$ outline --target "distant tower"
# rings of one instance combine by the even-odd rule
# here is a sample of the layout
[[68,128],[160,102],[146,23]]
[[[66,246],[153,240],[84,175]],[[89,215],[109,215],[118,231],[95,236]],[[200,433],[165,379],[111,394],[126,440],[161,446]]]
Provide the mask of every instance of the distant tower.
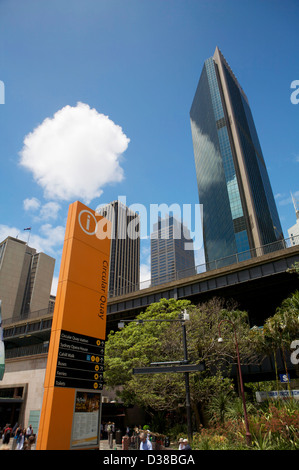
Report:
[[299,245],[299,201],[295,199],[293,195],[291,194],[295,211],[296,215],[296,224],[289,229],[288,228],[288,232],[290,240],[292,246],[297,245]]
[[[239,260],[246,259],[251,256],[248,250],[275,242],[284,238],[265,163],[247,98],[231,69],[217,46],[213,57],[206,60],[204,65],[190,112],[192,134],[199,199],[203,207],[203,236],[207,268],[209,262],[227,257],[223,265],[235,262],[234,254],[238,253]],[[281,248],[282,243],[276,243],[273,247],[268,247],[269,252]]]
[[35,249],[28,246],[25,242],[15,238],[8,237],[0,243],[0,298],[2,301],[2,320],[9,319],[15,321],[28,317],[33,313],[45,311],[48,312],[53,275],[55,263],[55,259],[43,253],[37,253]]
[[158,222],[153,227],[153,232],[151,235],[151,285],[153,286],[172,281],[181,277],[187,277],[195,274],[195,267],[193,245],[189,230],[180,222],[172,216],[164,219],[159,218]]
[[295,198],[291,192],[291,195],[295,211],[296,215],[296,218],[298,221],[299,217],[299,198]]
[[139,290],[140,262],[140,215],[132,211],[120,201],[116,200],[104,206],[98,207],[97,212],[112,222],[112,234],[110,258],[109,295],[110,297],[118,295],[123,295],[134,291]]

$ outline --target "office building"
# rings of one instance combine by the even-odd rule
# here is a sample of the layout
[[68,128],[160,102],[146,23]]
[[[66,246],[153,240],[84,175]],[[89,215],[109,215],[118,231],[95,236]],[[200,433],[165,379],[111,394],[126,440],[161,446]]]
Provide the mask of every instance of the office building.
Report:
[[47,312],[49,307],[51,288],[55,263],[55,259],[43,253],[37,253],[35,249],[28,246],[25,242],[15,238],[8,237],[0,243],[0,298],[2,301],[2,321],[9,320],[15,321],[37,314],[43,310]]
[[0,292],[3,333],[5,348],[5,372],[0,384],[0,428],[10,422],[13,427],[17,421],[25,426],[32,424],[35,433],[38,429],[39,416],[43,395],[43,389],[47,359],[50,332],[52,320],[54,299],[51,295],[51,290],[55,260],[44,253],[39,253],[25,242],[13,237],[7,237],[0,245]]
[[139,289],[140,263],[140,215],[132,211],[120,201],[116,200],[104,206],[98,208],[97,212],[112,222],[111,233],[110,273],[109,274],[109,297],[118,295],[122,295]]
[[195,274],[195,267],[193,245],[188,228],[186,227],[174,217],[171,216],[164,219],[159,218],[158,222],[154,224],[151,236],[151,285],[155,286],[166,282],[170,282],[183,277],[191,276]]
[[212,261],[224,258],[223,265],[229,264],[255,256],[255,248],[270,244],[274,244],[263,249],[264,253],[284,247],[281,242],[275,243],[284,238],[267,171],[261,148],[247,97],[221,52],[217,47],[213,56],[205,61],[190,112],[191,125],[199,200],[203,207],[203,236],[207,269],[213,269]]

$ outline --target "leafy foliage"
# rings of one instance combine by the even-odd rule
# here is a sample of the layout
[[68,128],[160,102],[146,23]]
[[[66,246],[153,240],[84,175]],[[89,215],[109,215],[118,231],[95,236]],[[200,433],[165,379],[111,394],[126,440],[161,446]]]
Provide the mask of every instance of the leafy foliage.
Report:
[[[216,298],[196,307],[186,300],[165,299],[153,304],[120,331],[110,333],[105,350],[105,376],[106,386],[118,390],[118,394],[125,405],[136,404],[150,411],[155,428],[163,429],[168,412],[174,411],[173,416],[180,415],[179,410],[184,411],[185,399],[185,387],[184,374],[165,374],[133,375],[133,368],[149,366],[153,362],[181,361],[184,357],[181,322],[177,321],[181,312],[186,308],[190,316],[190,321],[185,321],[189,362],[195,364],[204,362],[206,367],[205,372],[189,373],[191,404],[195,417],[203,405],[209,416],[209,427],[204,429],[197,419],[199,433],[194,434],[193,449],[246,449],[246,445],[243,406],[235,391],[229,376],[230,369],[236,362],[236,350],[235,333],[238,342],[241,364],[256,364],[262,357],[271,353],[276,363],[276,350],[281,349],[284,355],[289,348],[292,341],[299,338],[299,294],[297,290],[277,308],[275,315],[267,319],[262,329],[249,327],[247,312],[240,311],[235,304],[225,304],[223,300]],[[298,449],[299,409],[294,400],[253,406],[247,396],[246,404],[252,438],[252,449]],[[182,436],[186,425],[183,418],[173,429],[173,434]],[[223,343],[218,343],[219,333],[223,339]],[[253,394],[255,388],[251,386]]]
[[[250,430],[252,443],[250,449],[255,450],[299,450],[299,404],[293,400],[274,403],[271,402],[262,410],[253,409],[252,405],[249,409],[249,416]],[[213,421],[213,424],[208,428],[201,428],[199,433],[194,434],[193,444],[192,448],[200,450],[237,450],[246,449],[245,428],[240,406],[238,398],[236,401],[231,401],[232,408],[241,411],[233,414],[228,413],[226,421]]]
[[182,361],[184,357],[181,321],[177,321],[181,312],[186,308],[190,316],[190,321],[185,322],[188,350],[188,356],[190,363],[197,364],[204,361],[206,368],[205,372],[189,374],[191,402],[194,410],[198,404],[208,403],[211,397],[231,388],[231,380],[223,378],[224,373],[236,359],[236,353],[233,329],[229,323],[223,323],[221,334],[226,340],[220,345],[218,341],[218,325],[221,320],[229,320],[233,322],[238,332],[238,338],[242,360],[247,361],[255,360],[254,341],[247,341],[250,333],[246,312],[242,312],[230,306],[225,305],[223,301],[217,298],[197,307],[187,300],[163,299],[159,302],[151,305],[133,321],[127,324],[122,330],[110,333],[106,345],[105,356],[105,380],[108,387],[114,388],[118,387],[118,393],[125,404],[134,403],[142,407],[157,410],[176,410],[185,403],[185,386],[184,373],[163,374],[133,375],[133,368],[149,366],[153,362]]

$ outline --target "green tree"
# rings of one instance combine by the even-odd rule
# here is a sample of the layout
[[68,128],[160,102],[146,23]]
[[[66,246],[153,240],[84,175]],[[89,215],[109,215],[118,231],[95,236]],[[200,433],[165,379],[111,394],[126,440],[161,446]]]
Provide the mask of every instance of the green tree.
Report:
[[118,394],[126,404],[133,403],[148,409],[161,410],[176,410],[185,404],[185,387],[184,374],[179,373],[167,374],[163,373],[143,375],[132,375],[133,368],[149,366],[151,362],[180,361],[184,358],[181,322],[146,321],[142,320],[171,320],[178,319],[178,314],[186,308],[190,316],[190,320],[185,323],[186,327],[188,351],[188,357],[191,363],[198,363],[205,362],[206,368],[205,372],[189,373],[191,405],[195,415],[199,421],[198,405],[207,403],[211,397],[231,388],[230,378],[223,379],[226,368],[231,366],[230,362],[235,359],[235,347],[231,331],[224,327],[223,333],[227,339],[220,349],[218,342],[218,324],[224,318],[230,318],[235,322],[240,334],[240,351],[244,360],[254,356],[248,337],[250,330],[246,313],[238,311],[231,306],[226,308],[223,300],[215,299],[197,307],[187,300],[164,299],[150,306],[133,321],[127,324],[122,330],[110,333],[105,350],[105,380],[108,387],[118,390]]
[[[281,303],[281,306],[276,309],[276,313],[271,317],[267,319],[264,325],[263,332],[266,344],[270,345],[273,352],[276,365],[276,350],[281,349],[283,356],[286,373],[288,373],[286,358],[286,351],[290,352],[290,346],[292,341],[298,339],[299,333],[299,292],[298,290]],[[290,391],[290,385],[288,381],[288,386]],[[277,364],[276,366],[276,376],[277,374]],[[278,377],[277,382],[278,384]]]
[[287,271],[289,273],[297,273],[299,276],[299,262],[295,262],[291,267],[292,268],[288,268]]

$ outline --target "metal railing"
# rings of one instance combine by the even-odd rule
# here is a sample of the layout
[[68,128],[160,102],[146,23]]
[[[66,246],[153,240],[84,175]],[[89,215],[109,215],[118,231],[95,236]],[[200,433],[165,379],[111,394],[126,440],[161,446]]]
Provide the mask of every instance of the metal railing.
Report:
[[2,326],[9,324],[20,322],[24,322],[43,318],[48,316],[52,316],[53,314],[53,309],[54,308],[51,307],[39,310],[38,310],[25,315],[15,316],[8,319],[2,319]]
[[194,267],[182,270],[165,275],[142,281],[133,285],[129,285],[109,292],[108,296],[111,298],[120,296],[148,288],[157,286],[189,277],[209,271],[215,270],[255,258],[299,245],[299,235],[298,235],[284,239],[252,249],[240,253],[236,253],[229,256],[208,262],[203,263]]
[[31,356],[42,354],[46,354],[48,353],[49,345],[49,341],[45,341],[45,342],[38,344],[26,346],[10,349],[6,349],[5,352],[5,358],[7,359],[11,359],[20,357]]

